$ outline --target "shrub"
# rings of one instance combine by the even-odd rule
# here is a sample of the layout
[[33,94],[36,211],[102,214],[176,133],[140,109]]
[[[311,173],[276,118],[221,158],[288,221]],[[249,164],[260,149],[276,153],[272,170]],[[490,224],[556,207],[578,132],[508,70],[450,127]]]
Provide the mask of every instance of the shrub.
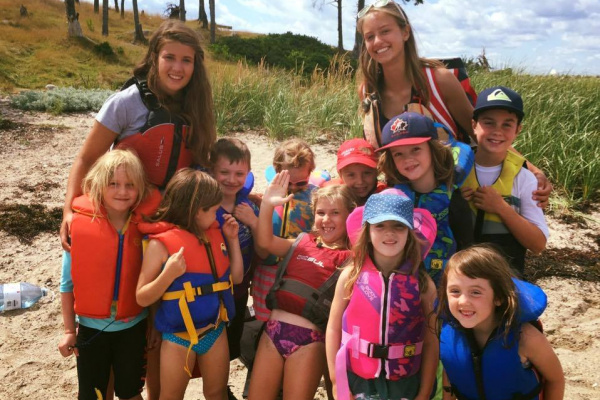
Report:
[[98,89],[77,89],[70,87],[68,88],[59,88],[49,91],[25,91],[10,97],[11,106],[24,110],[46,111],[55,113],[68,112],[98,111],[104,102],[114,91]]

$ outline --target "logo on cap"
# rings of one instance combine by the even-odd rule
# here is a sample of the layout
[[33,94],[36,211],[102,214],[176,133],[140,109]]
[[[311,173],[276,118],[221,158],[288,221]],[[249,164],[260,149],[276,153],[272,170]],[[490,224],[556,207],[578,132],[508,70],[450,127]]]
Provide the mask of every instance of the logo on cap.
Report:
[[498,100],[512,102],[508,95],[505,93],[500,89],[497,89],[488,95],[487,100],[490,101]]
[[391,126],[390,128],[393,134],[403,134],[407,133],[408,127],[408,122],[403,119],[399,118],[397,118]]

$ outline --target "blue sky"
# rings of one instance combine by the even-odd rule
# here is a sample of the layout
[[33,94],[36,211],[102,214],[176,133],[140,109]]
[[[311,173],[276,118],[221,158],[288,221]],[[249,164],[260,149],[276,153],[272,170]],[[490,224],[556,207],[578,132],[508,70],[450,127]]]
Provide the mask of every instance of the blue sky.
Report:
[[[519,68],[531,73],[546,73],[600,75],[600,1],[596,0],[426,0],[424,5],[415,6],[410,3],[403,6],[416,33],[420,54],[427,57],[478,56],[483,48],[492,66],[497,68],[508,67]],[[264,33],[283,33],[288,31],[315,37],[327,44],[337,45],[337,12],[330,0],[325,0],[321,9],[312,7],[313,0],[216,0],[216,19],[219,24],[230,25],[236,30]],[[343,0],[343,31],[344,47],[350,50],[353,46],[355,28],[356,0]],[[176,0],[138,0],[139,8],[152,13],[163,12],[167,3],[180,3]],[[198,18],[198,0],[187,0],[186,4],[188,20]],[[126,1],[126,8],[130,7],[130,1]],[[365,0],[369,4],[374,0]]]

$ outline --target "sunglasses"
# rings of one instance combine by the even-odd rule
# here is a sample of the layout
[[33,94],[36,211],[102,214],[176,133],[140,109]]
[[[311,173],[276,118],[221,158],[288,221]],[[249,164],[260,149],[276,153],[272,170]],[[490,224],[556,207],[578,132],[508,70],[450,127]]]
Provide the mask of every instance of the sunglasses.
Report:
[[364,8],[359,11],[357,15],[357,19],[359,19],[363,17],[373,8],[382,8],[386,6],[391,3],[396,7],[398,11],[402,16],[405,22],[407,22],[407,19],[405,14],[401,7],[395,1],[391,0],[378,0],[373,3],[364,7]]
[[289,186],[299,187],[303,187],[307,185],[308,185],[309,181],[307,180],[301,180],[303,181],[289,182]]

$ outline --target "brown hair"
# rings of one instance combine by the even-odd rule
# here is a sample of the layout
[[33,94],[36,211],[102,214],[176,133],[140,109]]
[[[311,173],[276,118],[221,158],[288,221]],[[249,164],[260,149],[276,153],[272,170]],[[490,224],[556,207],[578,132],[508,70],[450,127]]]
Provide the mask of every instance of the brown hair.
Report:
[[[345,185],[337,184],[320,188],[312,192],[311,199],[311,207],[314,216],[317,212],[317,204],[320,199],[326,199],[332,203],[340,201],[349,215],[357,205],[356,199],[351,190]],[[350,248],[347,232],[346,233],[346,248]]]
[[[417,46],[408,17],[399,4],[391,2],[384,7],[372,7],[365,15],[365,16],[373,12],[381,12],[390,15],[394,18],[401,29],[408,29],[409,36],[405,43],[404,49],[405,53],[405,71],[408,79],[424,104],[428,104],[430,99],[430,95],[425,75],[423,71],[423,67],[443,67],[442,63],[436,60],[421,58],[418,55]],[[369,54],[366,47],[366,43],[363,37],[359,59],[360,69],[363,79],[361,85],[367,94],[376,93],[380,99],[379,93],[383,90],[383,72],[380,64],[373,60]],[[364,16],[357,21],[357,31],[363,36],[363,28]]]
[[225,157],[232,163],[237,163],[241,162],[246,163],[249,170],[251,169],[251,154],[246,144],[242,141],[236,138],[223,137],[219,139],[213,145],[210,152],[210,161],[211,167],[214,167],[220,157]]
[[[134,76],[140,79],[146,79],[149,88],[157,97],[161,105],[173,112],[180,111],[183,118],[189,123],[190,134],[188,140],[188,144],[198,162],[203,165],[208,165],[208,153],[211,145],[216,139],[216,132],[212,92],[204,62],[204,52],[201,46],[199,35],[180,21],[169,19],[161,24],[150,38],[148,50],[144,58],[134,69]],[[177,42],[190,47],[194,50],[194,68],[192,76],[189,82],[182,92],[182,97],[178,102],[161,92],[158,80],[158,55],[163,45],[169,42]]]
[[202,234],[196,224],[195,217],[199,210],[206,211],[215,206],[221,203],[223,196],[221,189],[217,181],[208,174],[200,171],[189,168],[184,168],[177,171],[167,185],[161,202],[156,212],[150,219],[151,222],[155,222],[164,221],[172,223],[198,236]]
[[298,139],[291,139],[282,143],[276,148],[273,160],[273,165],[277,173],[290,168],[300,168],[308,165],[311,173],[315,168],[315,157],[313,152],[309,145],[305,141]]
[[[360,232],[357,240],[353,248],[354,258],[351,267],[351,271],[347,281],[344,286],[347,293],[351,294],[354,285],[361,271],[367,256],[373,259],[373,246],[370,240],[370,223],[365,223]],[[421,263],[421,244],[414,231],[409,228],[407,239],[401,259],[398,265],[399,267],[408,260],[412,263],[411,272],[413,274],[417,272]],[[421,290],[426,290],[427,286],[425,276],[419,273],[419,282]]]
[[505,341],[510,332],[518,330],[519,322],[519,309],[518,296],[515,285],[512,279],[514,276],[506,259],[491,245],[476,245],[456,253],[449,259],[441,279],[438,291],[438,306],[436,310],[439,318],[459,324],[449,310],[447,290],[448,282],[448,276],[451,272],[458,273],[472,279],[480,278],[489,281],[494,295],[494,300],[501,303],[496,309],[495,314],[503,331]]
[[[451,148],[443,144],[438,140],[432,139],[427,142],[431,153],[432,163],[434,171],[434,177],[437,184],[445,183],[449,191],[452,186],[454,173],[454,160]],[[391,153],[391,148],[387,148],[380,158],[378,166],[379,171],[385,174],[386,182],[390,185],[394,185],[402,183],[411,184],[407,178],[400,174],[396,166]]]
[[147,181],[143,166],[136,154],[128,150],[115,149],[102,155],[93,165],[82,181],[82,190],[91,200],[95,213],[99,213],[103,198],[104,193],[114,175],[116,170],[120,167],[124,168],[128,177],[133,183],[138,190],[137,200],[132,208],[137,207],[150,191],[150,187]]

